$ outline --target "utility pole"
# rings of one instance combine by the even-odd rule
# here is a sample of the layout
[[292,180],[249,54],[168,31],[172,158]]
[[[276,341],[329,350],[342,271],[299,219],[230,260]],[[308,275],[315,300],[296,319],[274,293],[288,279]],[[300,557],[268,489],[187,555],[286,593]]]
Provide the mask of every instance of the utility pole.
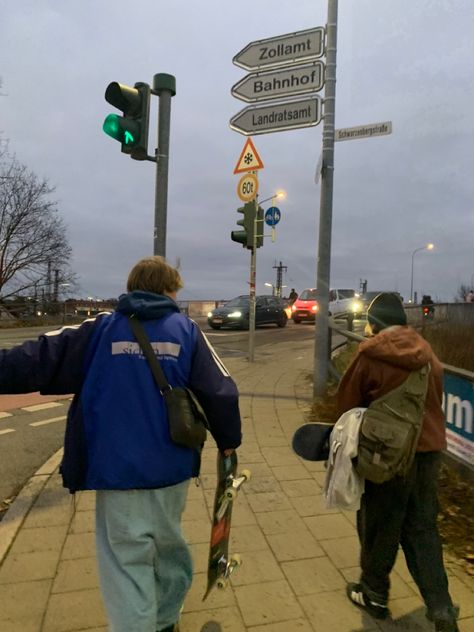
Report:
[[155,153],[156,169],[155,202],[153,253],[165,257],[166,253],[167,211],[168,185],[169,147],[170,129],[171,99],[176,93],[176,78],[172,75],[161,73],[154,75],[152,93],[159,96],[157,144]]
[[316,315],[314,360],[314,375],[313,390],[314,396],[319,397],[323,396],[326,390],[329,364],[329,300],[331,245],[334,165],[335,100],[336,92],[337,29],[338,0],[328,0],[328,14],[326,30],[326,58],[322,157],[318,254],[317,275],[317,297],[319,305],[319,310]]
[[276,287],[276,293],[275,291],[276,296],[281,298],[282,294],[282,279],[283,269],[286,273],[287,269],[287,266],[283,266],[281,261],[280,260],[278,267],[275,262],[275,264],[272,268],[277,270],[277,275],[275,289]]

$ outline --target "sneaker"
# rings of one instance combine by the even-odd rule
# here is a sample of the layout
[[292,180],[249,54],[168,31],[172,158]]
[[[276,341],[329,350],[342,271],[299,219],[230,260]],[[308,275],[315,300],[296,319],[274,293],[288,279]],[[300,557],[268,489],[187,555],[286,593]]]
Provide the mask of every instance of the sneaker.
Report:
[[450,608],[447,608],[441,611],[434,612],[427,611],[426,616],[428,620],[434,622],[436,632],[460,632],[456,621],[457,617],[458,619],[460,608],[456,605]]
[[380,603],[370,599],[363,590],[361,584],[355,583],[349,583],[346,588],[346,593],[351,602],[368,612],[372,616],[377,619],[385,619],[389,616],[390,611],[386,604]]

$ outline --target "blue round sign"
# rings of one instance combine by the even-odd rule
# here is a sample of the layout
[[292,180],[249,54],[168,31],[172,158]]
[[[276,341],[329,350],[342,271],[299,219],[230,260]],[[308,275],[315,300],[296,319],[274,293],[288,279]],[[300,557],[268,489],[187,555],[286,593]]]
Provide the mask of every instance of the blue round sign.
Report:
[[279,222],[281,218],[281,214],[280,210],[276,207],[272,207],[268,208],[265,214],[265,220],[266,224],[272,227],[274,227]]

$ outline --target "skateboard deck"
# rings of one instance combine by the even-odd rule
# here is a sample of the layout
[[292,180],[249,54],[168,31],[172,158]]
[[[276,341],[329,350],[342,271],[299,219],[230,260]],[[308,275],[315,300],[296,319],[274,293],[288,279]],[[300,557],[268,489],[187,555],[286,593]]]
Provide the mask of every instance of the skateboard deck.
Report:
[[307,423],[297,429],[293,436],[292,445],[294,451],[301,457],[310,461],[323,461],[327,459],[329,455],[329,438],[334,424],[312,423]]
[[244,470],[237,477],[237,454],[234,452],[227,457],[218,452],[217,461],[217,485],[214,500],[208,566],[208,575],[207,588],[203,600],[204,601],[214,587],[225,588],[232,573],[241,563],[240,556],[236,554],[229,557],[229,537],[233,504],[239,490],[243,483],[250,478],[249,470]]

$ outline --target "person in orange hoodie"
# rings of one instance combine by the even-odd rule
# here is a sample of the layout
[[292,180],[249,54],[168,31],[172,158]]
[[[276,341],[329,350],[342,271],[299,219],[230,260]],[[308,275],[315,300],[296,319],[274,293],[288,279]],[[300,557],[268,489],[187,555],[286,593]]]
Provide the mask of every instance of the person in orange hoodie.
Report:
[[410,573],[419,589],[427,607],[427,618],[434,622],[436,632],[459,632],[456,620],[457,612],[450,597],[443,559],[442,547],[437,527],[438,501],[438,473],[442,451],[446,446],[444,414],[442,408],[443,374],[441,364],[427,341],[407,325],[406,315],[399,297],[392,293],[380,293],[368,307],[367,320],[373,336],[360,344],[357,355],[345,373],[338,387],[337,399],[339,415],[354,407],[366,407],[374,400],[402,384],[412,371],[429,364],[431,368],[421,432],[414,462],[407,476],[403,478],[398,476],[380,485],[365,481],[365,490],[357,516],[357,526],[361,547],[361,574],[359,583],[348,583],[347,594],[352,602],[380,620],[389,616],[388,600],[390,585],[389,577],[401,544]]

